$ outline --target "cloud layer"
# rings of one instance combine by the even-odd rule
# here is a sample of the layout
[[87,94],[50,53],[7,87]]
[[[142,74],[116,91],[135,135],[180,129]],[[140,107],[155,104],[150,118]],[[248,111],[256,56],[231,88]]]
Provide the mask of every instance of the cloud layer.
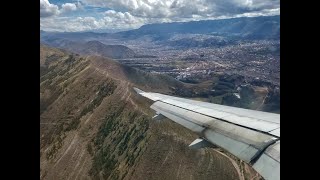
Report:
[[64,3],[66,4],[62,4],[62,8],[61,11],[64,12],[68,12],[77,10],[77,6],[75,4],[71,3]]
[[73,3],[68,3],[62,4],[60,10],[59,7],[57,5],[53,4],[52,4],[47,0],[40,0],[40,18],[45,18],[53,16],[56,16],[60,14],[66,13],[72,11],[76,11],[77,9],[77,5]]
[[[52,4],[47,0],[40,0],[40,28],[44,30],[57,31],[88,31],[102,29],[128,29],[137,28],[143,24],[165,22],[199,20],[225,18],[249,16],[276,15],[280,13],[280,0],[191,0],[106,0],[84,0],[76,4],[67,2],[58,7],[58,5]],[[102,8],[107,9],[103,12],[89,11],[96,8]],[[74,15],[75,12],[77,12],[77,16]]]
[[261,11],[267,9],[275,9],[280,7],[280,0],[191,0],[125,0],[84,0],[84,3],[95,6],[104,7],[126,11],[137,17],[158,18],[190,18],[194,15],[197,15],[205,17],[230,16],[257,11]]
[[57,15],[59,12],[58,6],[53,4],[50,4],[48,0],[40,0],[40,17],[51,17],[49,16]]

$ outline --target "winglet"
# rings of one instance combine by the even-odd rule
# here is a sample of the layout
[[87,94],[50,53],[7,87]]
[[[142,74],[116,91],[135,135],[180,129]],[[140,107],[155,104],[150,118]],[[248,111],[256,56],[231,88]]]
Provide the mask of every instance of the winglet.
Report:
[[199,138],[195,140],[188,146],[193,149],[198,149],[206,147],[210,147],[212,145],[204,139],[200,138]]

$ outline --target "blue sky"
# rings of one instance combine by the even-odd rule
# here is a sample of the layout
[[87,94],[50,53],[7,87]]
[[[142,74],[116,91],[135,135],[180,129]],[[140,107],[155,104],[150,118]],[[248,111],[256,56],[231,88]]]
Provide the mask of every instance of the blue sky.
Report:
[[101,32],[118,31],[138,28],[144,24],[170,22],[180,22],[200,20],[216,19],[238,17],[255,16],[280,15],[280,0],[76,0],[40,0],[40,29],[47,31],[72,32],[85,31],[97,31]]

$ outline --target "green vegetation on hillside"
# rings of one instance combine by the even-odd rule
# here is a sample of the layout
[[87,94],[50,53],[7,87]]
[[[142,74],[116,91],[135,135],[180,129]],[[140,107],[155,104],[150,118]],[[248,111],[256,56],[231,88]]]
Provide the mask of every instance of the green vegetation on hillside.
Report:
[[146,73],[146,72],[130,67],[126,65],[121,65],[123,70],[123,71],[128,79],[133,83],[142,86],[146,86],[151,87],[154,89],[165,89],[165,87],[181,87],[182,85],[182,83],[167,75],[155,74]]
[[127,105],[123,102],[119,102],[118,104],[114,104],[110,105],[109,109],[106,113],[106,115],[97,135],[93,140],[94,147],[93,164],[91,169],[89,173],[95,179],[99,179],[100,175],[105,179],[122,179],[129,171],[122,171],[118,169],[120,163],[128,167],[133,166],[135,162],[142,152],[145,144],[147,135],[146,135],[149,125],[149,117],[148,117],[137,111],[130,111]]

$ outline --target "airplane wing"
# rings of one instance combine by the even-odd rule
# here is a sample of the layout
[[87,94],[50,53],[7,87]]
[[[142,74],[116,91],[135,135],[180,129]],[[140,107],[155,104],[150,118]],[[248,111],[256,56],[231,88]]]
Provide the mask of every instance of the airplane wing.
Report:
[[134,88],[137,93],[155,102],[150,107],[156,111],[155,119],[161,119],[161,117],[166,117],[198,134],[200,138],[191,143],[189,147],[202,147],[202,144],[208,142],[216,145],[222,148],[248,163],[267,180],[271,180],[280,179],[280,114],[269,113],[265,112],[227,106],[192,100],[165,95],[157,93],[145,92],[137,88]]

